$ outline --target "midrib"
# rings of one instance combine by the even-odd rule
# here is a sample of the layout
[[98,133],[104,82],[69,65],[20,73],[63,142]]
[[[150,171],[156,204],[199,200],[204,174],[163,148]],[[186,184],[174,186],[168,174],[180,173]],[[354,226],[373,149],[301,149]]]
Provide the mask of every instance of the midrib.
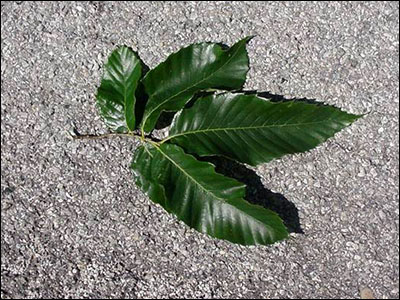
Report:
[[194,130],[183,132],[173,135],[170,136],[164,140],[163,139],[163,143],[168,140],[181,136],[193,134],[212,132],[221,131],[226,131],[247,130],[262,129],[278,127],[294,127],[304,125],[308,125],[319,124],[331,121],[331,119],[326,119],[328,120],[317,121],[313,122],[297,123],[288,124],[290,123],[282,124],[278,124],[254,126],[249,126],[231,127],[209,128]]

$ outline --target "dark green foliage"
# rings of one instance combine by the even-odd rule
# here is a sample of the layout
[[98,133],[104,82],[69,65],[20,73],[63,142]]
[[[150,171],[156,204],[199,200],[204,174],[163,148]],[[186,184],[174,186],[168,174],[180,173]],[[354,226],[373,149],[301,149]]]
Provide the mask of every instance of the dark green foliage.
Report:
[[[295,101],[276,102],[258,96],[228,91],[240,89],[244,84],[249,65],[246,44],[251,38],[246,38],[227,49],[212,43],[201,43],[188,46],[171,55],[163,62],[146,74],[142,74],[143,64],[135,53],[127,47],[120,47],[113,52],[105,66],[104,76],[97,94],[97,103],[106,125],[114,132],[139,136],[143,144],[135,151],[132,166],[136,182],[151,199],[191,227],[210,236],[245,245],[274,243],[287,237],[288,233],[281,219],[275,212],[260,206],[251,204],[245,200],[245,185],[231,178],[216,172],[213,164],[197,159],[196,156],[223,156],[245,164],[256,165],[285,155],[311,150],[360,117],[333,107]],[[160,142],[146,135],[151,133],[163,112],[177,112],[169,129],[169,136]],[[200,94],[211,89],[227,90],[214,94]],[[192,105],[186,106],[191,99]]]

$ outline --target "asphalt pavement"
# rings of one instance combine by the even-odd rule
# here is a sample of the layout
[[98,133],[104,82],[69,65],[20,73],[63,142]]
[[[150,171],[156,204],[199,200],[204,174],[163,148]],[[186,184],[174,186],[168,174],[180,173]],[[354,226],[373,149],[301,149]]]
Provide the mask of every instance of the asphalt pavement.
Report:
[[[378,298],[399,298],[399,2],[43,2],[3,1],[1,5],[1,298],[349,298],[368,297],[368,291]],[[95,95],[102,73],[102,66],[108,55],[119,45],[125,44],[135,49],[150,68],[154,67],[171,53],[194,42],[211,41],[230,45],[247,35],[255,35],[248,46],[251,67],[245,88],[293,98],[315,99],[353,113],[367,115],[312,151],[285,157],[252,169],[237,170],[237,176],[249,182],[249,193],[259,198],[275,194],[277,210],[293,225],[290,239],[270,246],[242,246],[216,240],[192,230],[149,200],[134,184],[129,164],[138,142],[122,138],[84,141],[70,140],[65,132],[74,127],[81,133],[101,134],[107,131],[95,107]]]

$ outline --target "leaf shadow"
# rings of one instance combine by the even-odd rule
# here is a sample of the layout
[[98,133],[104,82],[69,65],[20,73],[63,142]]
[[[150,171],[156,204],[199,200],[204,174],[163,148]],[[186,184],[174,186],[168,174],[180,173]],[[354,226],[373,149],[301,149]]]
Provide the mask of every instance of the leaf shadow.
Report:
[[[171,124],[174,117],[177,112],[163,111],[160,116],[156,124],[155,129],[159,130],[169,126]],[[185,106],[184,108],[190,108],[199,98],[207,96],[213,94],[214,92],[201,91],[196,93],[195,93]]]
[[158,118],[157,122],[155,126],[155,129],[159,130],[167,127],[171,124],[176,112],[172,112],[164,111],[160,114],[159,120]]
[[[148,96],[145,90],[145,88],[141,80],[140,80],[137,87],[135,94],[136,100],[135,106],[135,110],[136,126],[137,126],[141,123],[146,105],[148,101]],[[138,53],[138,52],[132,50],[139,59],[141,64],[142,72],[141,79],[145,78],[144,77],[150,69],[139,57],[140,57]]]
[[248,168],[244,165],[226,158],[213,156],[214,157],[203,157],[198,159],[200,160],[210,162],[216,166],[216,172],[235,179],[245,184],[246,184],[246,191],[245,200],[253,204],[256,204],[268,209],[272,210],[277,213],[281,217],[289,232],[305,234],[301,227],[298,210],[294,204],[287,199],[281,194],[273,192],[265,187],[256,172]]
[[242,93],[246,95],[255,95],[262,98],[266,99],[272,102],[289,102],[291,101],[300,102],[317,105],[322,106],[330,106],[322,102],[317,101],[316,99],[302,98],[286,98],[282,95],[274,94],[267,91],[263,92],[259,92],[256,90],[242,90],[237,92]]

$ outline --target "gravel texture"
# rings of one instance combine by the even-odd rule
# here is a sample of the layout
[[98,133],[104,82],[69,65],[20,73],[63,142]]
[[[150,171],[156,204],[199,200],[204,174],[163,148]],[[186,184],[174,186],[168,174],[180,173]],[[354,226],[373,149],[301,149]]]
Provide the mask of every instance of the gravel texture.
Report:
[[[128,2],[1,2],[1,298],[278,298],[359,298],[366,287],[378,298],[399,298],[399,6],[397,2],[308,3],[294,2],[196,2]],[[300,223],[289,240],[268,247],[245,247],[211,239],[190,229],[155,205],[134,185],[129,167],[132,151],[138,146],[134,141],[118,138],[108,140],[70,141],[64,132],[75,126],[81,133],[103,133],[107,131],[100,119],[95,106],[95,92],[100,80],[103,61],[117,45],[126,44],[135,49],[150,67],[154,67],[172,52],[193,42],[206,41],[222,42],[229,45],[247,35],[257,35],[248,45],[251,66],[246,87],[289,97],[316,99],[354,113],[367,113],[365,117],[309,153],[289,156],[251,170],[255,184],[250,190],[256,194],[270,191],[280,194]]]

